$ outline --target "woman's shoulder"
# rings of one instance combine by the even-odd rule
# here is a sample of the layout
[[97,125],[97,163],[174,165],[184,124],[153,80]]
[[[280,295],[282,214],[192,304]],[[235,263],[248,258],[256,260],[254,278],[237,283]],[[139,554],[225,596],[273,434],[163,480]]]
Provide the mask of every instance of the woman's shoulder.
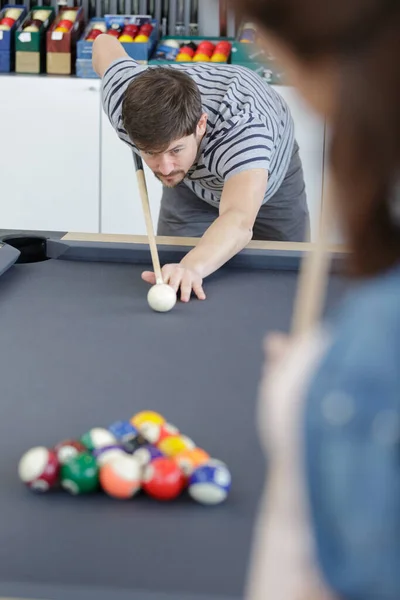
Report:
[[349,295],[331,329],[330,346],[319,367],[309,391],[304,421],[305,431],[305,465],[311,518],[319,563],[330,586],[340,597],[351,598],[399,600],[400,594],[400,573],[398,566],[400,539],[396,533],[400,526],[400,464],[398,459],[400,444],[400,267],[386,274],[362,284]]
[[375,368],[383,368],[393,363],[400,367],[400,264],[389,271],[381,275],[359,283],[351,290],[336,316],[332,329],[332,346],[329,354],[330,360],[346,366],[346,357],[348,366],[354,368],[359,364],[360,368],[370,366]]

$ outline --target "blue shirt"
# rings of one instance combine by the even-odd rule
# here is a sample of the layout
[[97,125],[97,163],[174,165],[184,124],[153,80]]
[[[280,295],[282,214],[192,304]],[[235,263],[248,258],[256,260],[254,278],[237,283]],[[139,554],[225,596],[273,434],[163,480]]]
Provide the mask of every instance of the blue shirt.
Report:
[[336,320],[333,343],[314,378],[308,397],[304,423],[306,438],[306,472],[313,530],[316,542],[319,565],[330,588],[343,600],[400,600],[400,265],[386,273],[361,284],[349,296]]

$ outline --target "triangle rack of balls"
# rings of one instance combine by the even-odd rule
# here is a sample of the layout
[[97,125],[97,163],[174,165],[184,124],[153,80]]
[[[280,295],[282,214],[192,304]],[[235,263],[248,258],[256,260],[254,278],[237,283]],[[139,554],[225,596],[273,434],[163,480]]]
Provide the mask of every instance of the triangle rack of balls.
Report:
[[213,458],[159,414],[153,411],[143,411],[136,414],[128,421],[118,421],[107,428],[95,427],[78,439],[64,440],[52,448],[45,446],[33,447],[23,454],[18,465],[19,479],[34,493],[47,493],[54,490],[63,490],[72,495],[78,495],[102,492],[115,499],[128,500],[143,494],[160,501],[172,501],[186,492],[196,502],[206,505],[217,505],[225,501],[231,489],[231,474],[226,464]]

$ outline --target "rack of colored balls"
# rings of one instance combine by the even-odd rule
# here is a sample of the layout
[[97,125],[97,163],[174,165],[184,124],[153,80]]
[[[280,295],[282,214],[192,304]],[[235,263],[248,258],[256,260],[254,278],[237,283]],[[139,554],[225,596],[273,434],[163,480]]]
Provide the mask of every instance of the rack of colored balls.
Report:
[[227,63],[231,54],[232,46],[231,42],[224,40],[216,42],[209,40],[204,40],[199,42],[191,41],[180,42],[174,39],[163,39],[160,43],[156,51],[155,58],[174,60],[177,62],[204,62]]
[[77,15],[77,11],[71,10],[66,10],[61,13],[60,18],[54,30],[56,32],[63,33],[67,33],[71,31],[73,27],[76,20]]
[[[33,10],[32,17],[23,22],[23,32],[38,32],[43,25],[51,15],[51,11],[44,9]],[[23,9],[13,7],[6,10],[0,22],[0,30],[10,30],[13,26],[20,16]]]
[[20,16],[23,10],[23,8],[12,7],[5,10],[2,17],[0,21],[0,30],[7,31],[11,29]]
[[146,43],[148,42],[154,28],[151,23],[145,23],[140,26],[136,24],[129,24],[122,25],[115,23],[108,28],[105,22],[101,21],[93,23],[85,38],[86,41],[94,41],[100,34],[104,33],[114,37],[122,43]]
[[79,438],[64,440],[52,447],[36,446],[25,452],[19,461],[18,476],[25,486],[35,493],[44,494],[54,491],[64,491],[72,496],[102,493],[117,500],[128,500],[143,495],[159,501],[172,501],[186,493],[195,502],[205,505],[218,505],[227,500],[231,487],[231,473],[225,463],[212,457],[158,413],[153,411],[143,411],[136,414],[128,421],[119,421],[106,428],[97,427],[90,430]]

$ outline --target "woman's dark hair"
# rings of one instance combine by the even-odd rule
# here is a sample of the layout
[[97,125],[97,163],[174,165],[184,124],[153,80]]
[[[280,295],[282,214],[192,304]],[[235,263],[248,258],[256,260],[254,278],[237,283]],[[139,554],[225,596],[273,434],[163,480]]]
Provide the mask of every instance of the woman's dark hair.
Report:
[[359,276],[373,275],[393,266],[400,258],[400,0],[230,0],[242,18],[250,19],[266,31],[281,39],[297,57],[310,65],[325,58],[332,60],[339,66],[340,84],[338,107],[331,123],[332,135],[330,153],[332,170],[339,187],[339,197],[335,199],[343,227],[350,246],[352,271]]

